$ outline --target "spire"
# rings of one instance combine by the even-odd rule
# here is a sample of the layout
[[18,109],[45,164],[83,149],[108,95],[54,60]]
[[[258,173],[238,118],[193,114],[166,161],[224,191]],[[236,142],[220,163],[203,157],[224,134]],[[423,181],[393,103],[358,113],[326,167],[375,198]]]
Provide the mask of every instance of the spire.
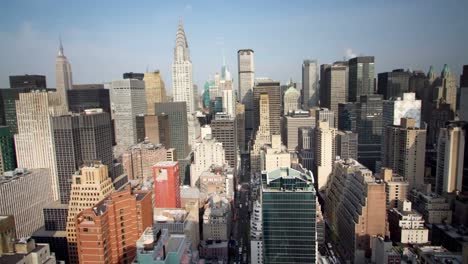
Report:
[[290,78],[290,87],[293,87],[294,85],[292,78]]
[[450,73],[450,71],[447,64],[444,64],[443,71],[442,69],[441,75],[444,79],[445,78],[449,77]]
[[59,36],[59,49],[58,56],[64,56],[62,41],[60,34]]
[[435,77],[434,70],[433,66],[431,65],[428,72],[427,76],[429,79],[433,79]]

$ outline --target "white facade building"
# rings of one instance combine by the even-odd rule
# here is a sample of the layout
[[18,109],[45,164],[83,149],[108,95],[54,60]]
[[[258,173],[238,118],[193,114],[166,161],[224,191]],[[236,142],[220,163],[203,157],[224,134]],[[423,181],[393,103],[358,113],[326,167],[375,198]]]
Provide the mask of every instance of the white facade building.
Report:
[[212,135],[212,131],[211,126],[207,125],[203,125],[205,126],[201,127],[201,140],[202,140],[208,135]]
[[174,102],[186,102],[187,108],[187,113],[191,113],[195,112],[196,108],[195,102],[193,81],[192,70],[192,64],[190,58],[190,53],[186,37],[183,26],[182,21],[179,22],[178,30],[176,36],[176,45],[174,49],[174,60],[172,66],[172,80],[173,84],[172,86],[173,96]]
[[71,66],[66,56],[64,55],[62,43],[60,39],[60,43],[58,55],[56,59],[56,67],[55,71],[56,75],[56,89],[59,94],[63,104],[68,108],[67,91],[72,89],[72,73]]
[[318,74],[318,64],[317,60],[304,60],[302,67],[302,83],[303,87],[302,89],[303,93],[302,104],[304,109],[309,109],[310,107],[314,107],[318,106],[319,96],[319,88],[318,83],[319,79]]
[[401,118],[411,118],[415,120],[416,128],[421,128],[421,100],[416,100],[416,93],[404,93],[402,98],[399,97],[394,100],[385,100],[383,103],[383,127],[390,125],[401,125]]
[[251,237],[250,246],[251,259],[250,263],[255,264],[263,264],[263,242],[262,213],[262,208],[260,203],[257,200],[254,204],[250,222],[251,223],[250,236]]
[[188,125],[188,141],[192,149],[195,147],[196,143],[197,142],[201,140],[201,127],[197,117],[196,118],[195,113],[191,113],[187,115]]
[[424,225],[424,219],[422,215],[412,209],[411,202],[407,201],[400,202],[399,207],[391,209],[389,213],[389,219],[390,231],[392,240],[396,242],[400,242],[404,244],[423,244],[428,242],[429,231]]
[[320,190],[323,188],[325,188],[329,177],[333,170],[333,163],[335,159],[336,153],[336,129],[330,127],[328,121],[318,121],[318,127],[316,130],[316,150],[315,154],[317,166],[317,170],[318,188]]
[[114,151],[115,156],[118,156],[131,146],[137,143],[136,122],[136,115],[146,114],[147,109],[144,82],[136,79],[125,79],[111,82],[111,94],[115,124],[115,135],[117,144]]
[[291,112],[293,112],[301,109],[300,96],[300,92],[295,88],[294,87],[292,81],[291,82],[290,86],[285,92],[283,97],[283,101],[284,105],[283,114],[286,115]]
[[281,139],[280,135],[272,135],[272,142],[271,146],[265,145],[261,153],[261,171],[265,171],[269,172],[280,167],[291,167],[291,154],[287,150],[286,146],[281,144]]
[[222,166],[226,164],[225,155],[225,151],[223,147],[223,144],[214,139],[211,134],[206,136],[203,140],[195,145],[194,150],[194,163],[190,166],[191,170],[190,177],[190,183],[192,187],[196,186],[201,173],[209,169],[213,165]]
[[236,105],[236,100],[234,92],[232,89],[226,89],[228,90],[223,90],[222,93],[223,99],[222,97],[223,108],[223,112],[227,113],[230,117],[235,117]]

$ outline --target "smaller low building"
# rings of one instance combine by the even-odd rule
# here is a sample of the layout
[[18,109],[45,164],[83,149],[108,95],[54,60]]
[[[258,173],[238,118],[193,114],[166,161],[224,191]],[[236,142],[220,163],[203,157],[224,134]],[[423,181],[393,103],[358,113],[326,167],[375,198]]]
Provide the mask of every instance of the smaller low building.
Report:
[[412,203],[413,208],[422,214],[426,223],[429,224],[440,224],[444,223],[449,224],[452,222],[452,212],[450,208],[450,204],[447,199],[435,193],[430,192],[426,192],[414,189],[410,192],[409,199]]
[[36,243],[34,239],[29,238],[27,239],[22,239],[14,241],[14,252],[12,253],[0,255],[0,263],[11,264],[55,264],[56,260],[55,255],[51,252],[48,244],[42,244]]
[[393,208],[389,210],[388,217],[389,226],[390,230],[390,234],[392,241],[401,243],[406,244],[423,244],[428,243],[428,239],[429,231],[424,225],[424,220],[421,214],[411,209],[411,202],[407,201],[402,201],[404,202],[400,202],[398,208]]
[[416,253],[417,253],[419,261],[418,263],[429,264],[436,264],[443,263],[458,264],[467,263],[463,261],[463,257],[461,252],[451,252],[445,248],[440,246],[423,246],[425,247],[420,247],[416,249]]

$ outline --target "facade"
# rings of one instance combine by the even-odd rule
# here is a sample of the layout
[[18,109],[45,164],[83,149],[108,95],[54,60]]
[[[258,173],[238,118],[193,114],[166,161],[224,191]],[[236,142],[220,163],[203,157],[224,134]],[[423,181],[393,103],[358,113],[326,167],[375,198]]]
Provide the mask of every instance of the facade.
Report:
[[224,166],[226,162],[225,157],[226,156],[223,144],[214,139],[210,133],[204,139],[195,146],[194,151],[194,161],[191,167],[190,181],[190,185],[193,187],[198,186],[197,182],[202,172],[206,171],[213,165],[220,166]]
[[185,102],[167,102],[163,103],[156,103],[155,106],[156,113],[158,116],[164,114],[168,115],[169,121],[169,126],[171,133],[171,145],[165,147],[167,148],[175,148],[177,157],[181,158],[185,158],[189,153],[188,130],[188,126],[187,113],[186,111],[187,107]]
[[16,233],[14,217],[11,215],[0,215],[0,256],[7,253],[10,253],[14,252],[14,246],[12,242],[12,241],[16,240]]
[[253,206],[253,210],[250,221],[250,257],[251,255],[250,263],[255,264],[263,264],[263,239],[262,216],[262,210],[261,205],[257,200]]
[[115,124],[115,135],[117,144],[115,148],[115,155],[118,156],[122,154],[127,148],[137,143],[136,115],[146,114],[147,108],[145,96],[145,85],[143,81],[132,79],[121,80],[113,81],[111,84],[112,103],[113,107]]
[[311,173],[299,166],[295,168],[281,167],[262,175],[262,188],[261,192],[262,196],[261,203],[263,247],[263,263],[315,263],[317,257],[316,246],[316,194],[313,185],[313,178]]
[[410,190],[408,181],[405,181],[404,177],[399,176],[398,174],[394,173],[392,169],[383,167],[380,173],[380,179],[383,180],[386,186],[386,191],[387,199],[386,197],[387,205],[387,209],[398,208],[398,204],[401,202],[406,201]]
[[336,156],[338,156],[342,159],[354,159],[356,160],[358,156],[358,150],[357,152],[358,146],[358,137],[357,133],[354,133],[350,131],[338,131],[340,130],[336,131]]
[[290,87],[288,88],[284,94],[283,99],[284,108],[283,110],[283,114],[286,115],[289,113],[297,111],[301,109],[300,96],[300,92],[295,88],[294,87],[291,81]]
[[424,226],[424,220],[422,215],[412,209],[411,202],[406,200],[399,203],[398,208],[393,208],[389,210],[388,218],[390,233],[390,237],[392,241],[404,244],[425,244],[429,242],[428,238],[429,234],[429,230]]
[[201,127],[198,119],[195,115],[194,113],[190,113],[187,117],[188,123],[188,142],[192,149],[193,149],[193,147],[201,138]]
[[204,241],[208,241],[217,240],[226,241],[230,239],[231,230],[232,224],[232,211],[230,202],[224,197],[218,194],[214,194],[208,198],[208,200],[204,207],[203,222],[203,231],[202,236]]
[[350,102],[354,102],[358,101],[362,95],[369,95],[374,94],[374,83],[375,73],[374,56],[363,56],[361,57],[357,57],[349,60],[349,86],[348,99]]
[[100,88],[78,88],[78,89],[74,87],[72,90],[67,90],[67,99],[68,103],[69,111],[76,113],[80,113],[85,111],[87,109],[94,109],[99,108],[103,110],[104,112],[111,113],[111,109],[110,94],[108,89]]
[[127,72],[125,73],[123,73],[122,78],[125,79],[135,79],[143,81],[144,79],[144,73]]
[[358,104],[354,102],[351,102],[347,103],[342,103],[338,104],[338,129],[344,131],[348,131],[357,132],[357,108]]
[[372,238],[372,263],[386,264],[401,263],[401,254],[394,248],[391,240],[387,238],[387,239],[382,236],[377,236]]
[[[346,102],[348,97],[348,67],[347,63],[337,62],[325,69],[326,86],[325,89],[324,101],[320,103],[322,107],[328,108],[332,111],[337,114],[338,112],[338,104]],[[339,118],[335,117],[335,122],[334,126],[337,127]]]
[[108,170],[107,166],[97,161],[86,163],[79,171],[78,171],[73,175],[67,222],[67,228],[66,228],[68,247],[69,259],[69,263],[79,263],[79,254],[78,247],[79,243],[77,233],[76,218],[79,213],[86,209],[94,207],[98,202],[102,200],[114,191],[111,178],[108,177]]
[[416,93],[403,93],[402,97],[398,97],[388,100],[383,101],[383,123],[382,125],[384,128],[389,125],[400,125],[401,118],[411,118],[415,120],[415,125],[417,128],[424,127],[421,124],[421,107],[422,105],[421,100],[416,100]]
[[85,209],[76,216],[76,234],[78,249],[79,263],[105,262],[108,263],[131,263],[137,254],[137,250],[134,246],[146,228],[151,227],[153,218],[151,192],[149,191],[133,191],[129,188],[122,191],[113,193],[91,207]]
[[16,170],[3,173],[0,177],[0,215],[12,215],[14,219],[17,238],[29,237],[44,224],[44,219],[42,213],[43,208],[53,199],[53,195],[50,180],[50,171],[47,169],[34,169],[30,170],[22,169],[16,169]]
[[333,128],[336,127],[335,124],[335,112],[334,112],[327,108],[320,107],[314,107],[309,109],[310,115],[314,120],[314,127],[317,127],[319,122],[322,121],[326,121],[329,123],[329,127]]
[[462,73],[460,77],[460,90],[459,109],[458,114],[461,120],[466,121],[468,121],[468,65],[464,65]]
[[14,170],[16,167],[16,163],[15,148],[14,143],[13,136],[10,132],[10,131],[9,127],[5,126],[0,126],[0,175],[4,173],[2,172]]
[[439,78],[434,81],[434,101],[438,102],[442,101],[450,105],[450,109],[455,113],[457,109],[457,82],[455,76],[451,73],[447,64],[444,64],[443,69]]
[[315,155],[315,129],[311,127],[303,127],[299,128],[299,142],[298,146],[299,156],[299,161],[305,168],[309,170],[313,170]]
[[137,142],[142,142],[146,140],[155,144],[161,144],[165,146],[170,146],[171,142],[171,134],[169,121],[169,117],[165,113],[160,115],[137,115],[136,118],[137,138]]
[[319,191],[327,187],[326,186],[333,169],[333,165],[336,155],[336,134],[337,132],[335,128],[330,128],[329,123],[325,121],[320,121],[317,128],[315,132],[316,134],[315,154],[316,162],[316,170],[318,186]]
[[443,103],[437,104],[430,114],[428,125],[428,137],[427,146],[433,146],[437,145],[439,134],[442,128],[445,128],[448,121],[454,120],[455,114],[450,108],[450,104]]
[[235,112],[236,114],[236,97],[233,89],[224,89],[226,90],[222,90],[222,94],[223,98],[222,100],[223,108],[223,112],[227,113],[228,115],[232,117],[236,117]]
[[48,244],[36,243],[34,239],[30,238],[25,238],[21,239],[12,241],[14,250],[11,254],[0,255],[0,263],[17,264],[47,264],[56,263],[56,259]]
[[235,118],[231,117],[225,113],[217,113],[215,119],[211,121],[212,134],[213,138],[220,142],[225,150],[225,154],[226,160],[231,168],[237,168],[237,150],[238,152],[237,143],[238,142],[237,135],[237,131],[236,122]]
[[224,195],[227,199],[234,199],[234,173],[232,169],[226,166],[215,166],[213,165],[207,170],[203,172],[200,176],[200,192],[208,196],[216,194]]
[[33,88],[11,88],[7,89],[0,89],[0,126],[8,126],[12,134],[13,135],[18,133],[17,119],[16,102],[19,98],[19,93],[26,93],[35,89]]
[[389,100],[400,97],[400,98],[404,96],[402,95],[409,92],[409,81],[412,73],[408,71],[404,71],[403,69],[396,69],[391,72],[378,73],[378,82],[377,93],[384,95],[384,100]]
[[254,134],[253,133],[254,128],[253,123],[253,88],[255,84],[255,72],[254,55],[254,51],[250,49],[244,49],[238,51],[238,74],[239,96],[238,101],[245,105],[245,120],[246,138],[246,142],[253,138]]
[[14,135],[15,141],[17,162],[17,166],[21,168],[27,168],[31,169],[38,168],[47,168],[51,171],[49,175],[51,178],[50,183],[52,187],[54,200],[59,200],[59,187],[57,173],[56,161],[54,153],[55,150],[53,141],[51,116],[63,115],[67,113],[67,109],[61,103],[60,94],[55,92],[34,92],[30,93],[21,93],[18,100],[16,101],[18,133]]
[[10,89],[11,88],[45,88],[47,87],[46,82],[46,76],[42,75],[31,75],[25,74],[27,75],[23,75],[9,76]]
[[370,257],[372,248],[372,242],[371,240],[373,236],[384,236],[386,233],[386,197],[385,184],[374,177],[371,171],[356,161],[349,158],[349,160],[339,160],[335,161],[333,171],[329,185],[326,192],[325,206],[325,215],[329,222],[329,225],[334,236],[340,240],[336,241],[340,244],[337,248],[339,253],[343,259],[352,263],[364,263],[365,257]]
[[282,128],[283,130],[281,134],[283,142],[285,143],[289,151],[294,151],[298,148],[299,144],[299,127],[315,127],[315,118],[311,117],[309,112],[300,110],[301,111],[296,111],[288,115],[283,117],[283,123]]
[[270,103],[268,94],[261,94],[259,102],[260,114],[260,121],[258,129],[255,135],[255,139],[254,143],[250,152],[250,166],[252,175],[260,172],[260,163],[261,165],[260,154],[261,148],[266,144],[271,144],[270,119],[270,109],[269,105]]
[[153,178],[153,165],[161,161],[166,161],[167,157],[167,150],[164,146],[160,145],[154,144],[148,141],[144,141],[131,147],[125,151],[122,155],[122,163],[124,171],[127,175],[129,180],[138,179],[148,180]]
[[465,161],[465,153],[467,130],[468,126],[466,122],[460,121],[454,121],[449,123],[448,123],[446,128],[442,128],[440,131],[437,147],[437,158],[436,181],[436,191],[438,194],[449,193],[460,191],[462,191],[463,181],[463,173]]
[[179,163],[170,161],[163,161],[159,162],[153,166],[154,176],[154,206],[157,208],[181,208],[180,187],[180,178]]
[[440,224],[444,223],[447,224],[451,224],[452,220],[452,213],[450,204],[447,199],[435,193],[422,191],[414,189],[409,193],[409,199],[414,207],[416,211],[420,212],[423,216],[426,223],[429,224]]
[[174,50],[174,58],[172,66],[172,86],[173,96],[174,102],[186,102],[186,112],[191,113],[195,112],[196,108],[195,101],[195,96],[193,83],[192,70],[192,63],[190,59],[190,51],[188,45],[187,39],[184,30],[183,25],[181,20],[179,21],[178,30],[176,36],[176,44]]
[[144,75],[145,90],[147,109],[146,113],[149,115],[156,115],[155,107],[155,103],[160,102],[166,102],[166,96],[165,85],[160,73],[158,69],[157,71],[146,73]]
[[284,145],[281,144],[281,137],[278,135],[272,135],[272,141],[271,145],[264,145],[261,151],[261,162],[260,167],[261,171],[265,171],[269,172],[279,167],[290,167],[291,163],[291,155]]
[[315,107],[319,105],[319,83],[318,64],[317,60],[304,60],[302,67],[302,86],[303,84],[302,93],[302,105],[303,109],[308,109],[311,107]]
[[245,105],[240,103],[236,103],[236,115],[237,129],[238,145],[241,152],[241,153],[245,153],[246,151],[246,138],[245,117]]
[[425,129],[420,129],[416,127],[415,119],[402,118],[401,122],[401,126],[390,125],[385,128],[384,141],[382,155],[382,166],[390,168],[403,177],[409,184],[409,188],[421,188],[424,183],[426,134]]
[[257,130],[260,124],[260,94],[268,94],[269,100],[269,110],[270,120],[269,118],[270,126],[270,131],[271,135],[279,135],[281,132],[280,120],[281,112],[281,102],[280,83],[269,79],[265,80],[257,80],[257,81],[253,89],[253,100],[254,120],[253,125],[254,131],[258,131]]
[[64,54],[63,47],[60,39],[60,44],[58,54],[56,60],[56,66],[55,70],[56,78],[56,89],[60,99],[61,104],[67,108],[67,91],[72,89],[73,87],[72,73],[71,66],[67,58]]

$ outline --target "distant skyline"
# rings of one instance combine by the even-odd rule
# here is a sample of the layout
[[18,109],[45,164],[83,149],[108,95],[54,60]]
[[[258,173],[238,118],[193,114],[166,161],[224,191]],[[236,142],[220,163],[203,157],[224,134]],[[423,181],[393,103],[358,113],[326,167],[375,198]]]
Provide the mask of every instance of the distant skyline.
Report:
[[72,66],[74,84],[99,83],[121,79],[124,72],[144,72],[159,69],[166,84],[166,89],[172,93],[171,68],[179,16],[183,19],[193,65],[194,82],[201,90],[205,81],[216,72],[220,72],[223,60],[223,50],[237,90],[237,50],[247,48],[255,50],[256,77],[269,77],[286,84],[291,76],[294,81],[301,81],[301,67],[303,59],[318,59],[319,64],[330,63],[354,55],[375,55],[376,73],[392,70],[398,68],[427,71],[430,65],[434,66],[437,73],[441,72],[444,62],[448,64],[452,73],[459,75],[463,64],[468,64],[468,15],[468,1],[456,0],[439,1],[431,0],[402,1],[398,0],[381,2],[369,1],[233,1],[229,2],[217,1],[69,1],[65,3],[51,0],[37,1],[9,0],[2,2],[0,14],[0,88],[9,87],[8,75],[36,74],[47,75],[47,87],[55,87],[55,60],[57,55],[60,34],[63,40],[64,52]]

